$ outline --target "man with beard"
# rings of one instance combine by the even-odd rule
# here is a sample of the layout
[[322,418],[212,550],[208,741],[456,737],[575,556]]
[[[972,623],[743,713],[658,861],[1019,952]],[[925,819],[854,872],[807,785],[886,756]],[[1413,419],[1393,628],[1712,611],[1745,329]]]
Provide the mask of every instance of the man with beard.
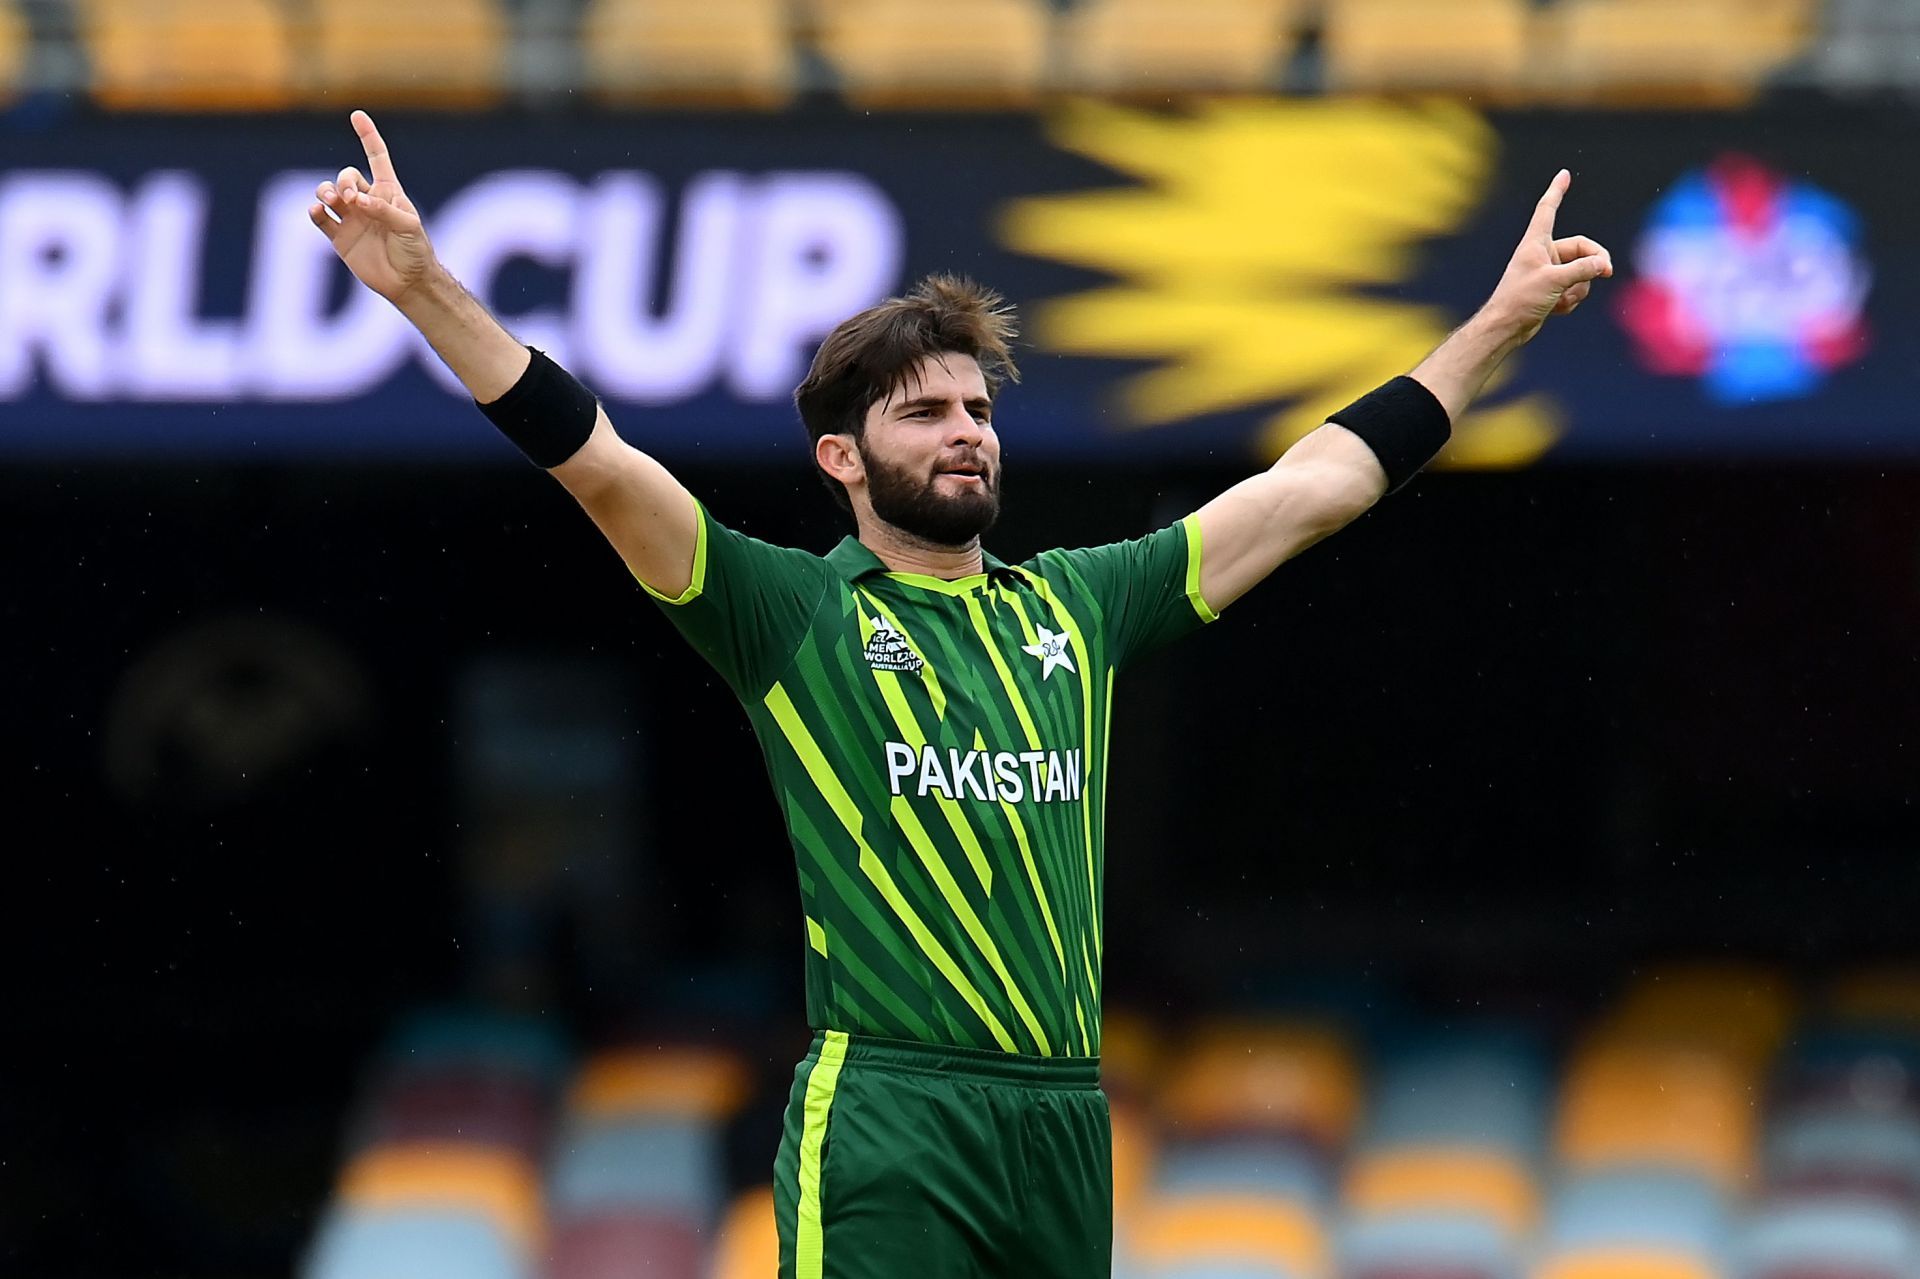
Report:
[[1127,543],[1042,553],[1011,566],[980,547],[999,510],[1001,451],[992,411],[1002,381],[1014,376],[1011,315],[992,292],[940,276],[845,321],[824,340],[796,397],[818,472],[858,529],[824,557],[747,538],[720,523],[655,460],[621,442],[590,392],[545,357],[519,344],[439,266],[372,121],[355,112],[372,179],[347,168],[308,211],[357,278],[398,305],[470,390],[486,415],[579,500],[646,590],[741,699],[760,741],[796,856],[803,914],[807,1014],[817,1034],[795,1077],[774,1172],[781,1275],[803,1279],[1108,1276],[1111,1264],[1109,1120],[1100,1088],[1101,914],[1108,734],[1116,675],[1145,653],[1199,628],[1291,556],[1354,519],[1431,458],[1498,363],[1612,270],[1606,251],[1585,237],[1553,238],[1553,217],[1571,178],[1557,174],[1490,302],[1415,370],[1360,399],[1279,459],[1177,523]]

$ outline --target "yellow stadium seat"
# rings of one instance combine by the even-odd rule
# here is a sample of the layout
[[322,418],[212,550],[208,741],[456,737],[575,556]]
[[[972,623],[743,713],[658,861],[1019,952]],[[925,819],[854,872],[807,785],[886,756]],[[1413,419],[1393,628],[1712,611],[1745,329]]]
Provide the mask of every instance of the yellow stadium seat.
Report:
[[1268,86],[1292,45],[1291,22],[1302,6],[1297,0],[1187,0],[1173,5],[1161,0],[1084,0],[1067,16],[1061,44],[1065,83],[1073,88],[1125,94],[1176,91],[1249,90]]
[[82,0],[76,11],[79,32],[90,61],[93,96],[104,108],[132,110],[230,110],[282,108],[293,103],[296,62],[293,35],[282,0],[229,0],[215,5],[199,0]]
[[1185,1263],[1223,1261],[1270,1268],[1298,1279],[1319,1279],[1328,1273],[1328,1242],[1324,1225],[1303,1205],[1240,1195],[1191,1195],[1152,1201],[1143,1207],[1129,1235],[1132,1258],[1150,1268],[1168,1268]]
[[1567,1073],[1555,1133],[1557,1153],[1567,1168],[1580,1171],[1625,1164],[1662,1166],[1699,1173],[1730,1189],[1743,1185],[1752,1171],[1756,1135],[1755,1105],[1759,1079],[1726,1056],[1686,1046],[1637,1043],[1600,1043],[1581,1052]]
[[1342,1145],[1353,1128],[1362,1102],[1358,1068],[1345,1039],[1325,1026],[1221,1022],[1205,1026],[1192,1036],[1184,1056],[1173,1066],[1161,1099],[1167,1119],[1191,1130],[1245,1129],[1306,1136],[1330,1150]]
[[313,77],[308,89],[312,100],[334,106],[379,106],[484,107],[503,97],[508,43],[507,22],[498,0],[310,0],[308,42]]
[[1110,1102],[1111,1116],[1112,1171],[1114,1215],[1117,1224],[1131,1221],[1137,1207],[1144,1201],[1150,1182],[1158,1145],[1157,1136],[1150,1117],[1142,1105],[1114,1097]]
[[469,1209],[493,1222],[528,1255],[535,1255],[544,1234],[544,1216],[539,1173],[527,1160],[510,1152],[473,1146],[421,1144],[376,1147],[353,1160],[343,1172],[338,1195],[349,1207],[447,1207]]
[[1790,983],[1778,972],[1761,967],[1727,964],[1694,964],[1658,970],[1639,979],[1600,1026],[1599,1036],[1610,1041],[1636,1040],[1649,1042],[1688,1043],[1725,1052],[1742,1065],[1757,1070],[1764,1069],[1783,1043],[1794,1016],[1794,997]]
[[773,1193],[769,1186],[742,1193],[729,1208],[721,1226],[710,1279],[766,1279],[778,1270],[779,1251]]
[[1549,1259],[1533,1271],[1532,1279],[1723,1279],[1718,1271],[1703,1260],[1691,1256],[1625,1249],[1591,1250]]
[[1498,1223],[1508,1235],[1517,1239],[1529,1236],[1538,1213],[1538,1191],[1530,1172],[1513,1158],[1498,1151],[1417,1148],[1376,1152],[1356,1157],[1349,1170],[1343,1191],[1347,1210],[1355,1214],[1437,1211],[1449,1214],[1467,1213]]
[[0,0],[0,101],[10,100],[16,95],[24,80],[28,65],[30,50],[30,31],[25,17],[14,0]]
[[1039,91],[1046,71],[1051,17],[1043,0],[969,0],[964,4],[930,4],[923,0],[815,0],[818,46],[839,74],[844,95],[853,103],[886,106],[932,104],[959,106],[1011,105],[1030,101]]
[[1140,1094],[1150,1090],[1157,1081],[1164,1059],[1164,1047],[1157,1029],[1145,1018],[1125,1010],[1109,1009],[1102,1014],[1100,1031],[1101,1047],[1101,1083],[1110,1094]]
[[641,1114],[669,1114],[723,1122],[746,1101],[752,1083],[745,1067],[737,1058],[721,1051],[693,1046],[652,1049],[630,1048],[596,1054],[583,1065],[569,1093],[567,1104],[573,1116],[609,1120]]
[[665,98],[701,102],[769,106],[780,106],[792,96],[794,85],[793,39],[786,0],[593,0],[583,18],[581,36],[588,83],[600,98],[615,101],[644,101]]
[[1534,7],[1529,0],[1449,0],[1444,5],[1425,0],[1328,0],[1323,21],[1323,52],[1329,89],[1343,91],[1466,89],[1496,95],[1514,95],[1526,89],[1530,77]]
[[1751,97],[1767,74],[1798,54],[1811,38],[1815,27],[1813,0],[1564,0],[1543,12],[1542,62],[1546,80],[1561,98],[1572,100],[1739,103]]

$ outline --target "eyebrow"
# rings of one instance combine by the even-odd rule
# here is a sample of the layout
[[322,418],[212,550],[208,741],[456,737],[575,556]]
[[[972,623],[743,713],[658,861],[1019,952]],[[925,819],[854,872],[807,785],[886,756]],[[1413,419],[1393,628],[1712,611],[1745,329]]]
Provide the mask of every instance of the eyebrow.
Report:
[[[903,401],[892,410],[897,413],[905,413],[921,408],[943,408],[950,400],[946,397],[929,395]],[[969,409],[983,409],[990,412],[992,408],[992,400],[987,397],[972,397],[963,401],[963,406]]]

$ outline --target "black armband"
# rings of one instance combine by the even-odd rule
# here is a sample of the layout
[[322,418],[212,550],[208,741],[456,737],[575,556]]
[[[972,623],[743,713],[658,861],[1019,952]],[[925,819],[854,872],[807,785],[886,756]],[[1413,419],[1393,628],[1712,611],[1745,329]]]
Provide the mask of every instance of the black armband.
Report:
[[598,401],[584,385],[539,350],[529,347],[533,359],[517,382],[497,400],[475,406],[536,465],[544,469],[555,467],[569,459],[589,440],[597,420]]
[[1429,389],[1412,377],[1402,376],[1392,380],[1328,418],[1359,436],[1375,454],[1387,476],[1388,492],[1396,491],[1414,476],[1450,439],[1451,423],[1446,409]]

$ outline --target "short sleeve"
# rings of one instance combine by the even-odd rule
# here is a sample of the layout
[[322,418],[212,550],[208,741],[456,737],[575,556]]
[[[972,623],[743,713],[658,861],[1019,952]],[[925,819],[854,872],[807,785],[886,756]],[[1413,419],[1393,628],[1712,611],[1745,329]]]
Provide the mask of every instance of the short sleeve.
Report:
[[1181,521],[1136,539],[1094,547],[1046,552],[1041,560],[1056,557],[1087,587],[1102,615],[1108,651],[1116,669],[1217,619],[1199,589],[1202,546],[1197,516],[1190,515]]
[[821,557],[754,539],[722,525],[696,500],[698,524],[692,581],[678,597],[668,597],[641,580],[640,586],[659,603],[668,619],[744,700],[758,699],[779,676],[798,649],[831,577],[831,569]]

